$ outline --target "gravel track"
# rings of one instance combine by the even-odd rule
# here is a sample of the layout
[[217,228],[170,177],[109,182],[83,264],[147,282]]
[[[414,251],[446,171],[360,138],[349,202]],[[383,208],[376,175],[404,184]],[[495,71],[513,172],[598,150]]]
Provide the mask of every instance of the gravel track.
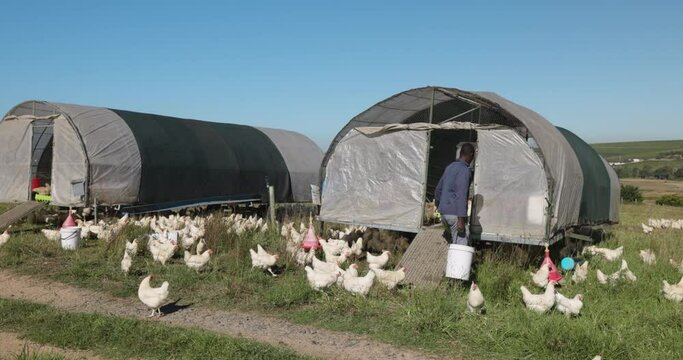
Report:
[[[442,357],[413,350],[400,348],[352,334],[327,330],[291,323],[287,321],[258,314],[233,311],[216,311],[194,307],[178,306],[168,306],[161,311],[169,313],[162,317],[149,320],[175,326],[199,328],[235,337],[240,337],[274,345],[288,347],[299,354],[332,359],[438,359]],[[105,294],[60,283],[0,270],[0,298],[23,300],[47,305],[70,312],[97,313],[140,319],[145,319],[150,312],[144,305],[135,299],[127,299],[115,298]]]

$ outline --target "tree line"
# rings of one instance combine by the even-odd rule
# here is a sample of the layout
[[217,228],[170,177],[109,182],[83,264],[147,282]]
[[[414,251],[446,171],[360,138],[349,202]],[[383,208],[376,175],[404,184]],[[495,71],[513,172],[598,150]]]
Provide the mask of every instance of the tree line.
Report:
[[621,178],[650,178],[672,180],[683,180],[683,168],[676,168],[669,166],[653,167],[649,165],[643,165],[642,167],[624,166],[615,167],[616,174]]

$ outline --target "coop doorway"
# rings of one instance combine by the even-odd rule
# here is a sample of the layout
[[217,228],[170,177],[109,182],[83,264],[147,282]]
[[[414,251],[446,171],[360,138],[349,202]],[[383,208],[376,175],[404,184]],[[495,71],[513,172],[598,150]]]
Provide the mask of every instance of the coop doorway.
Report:
[[54,131],[54,121],[51,119],[40,119],[32,121],[31,162],[30,170],[31,186],[31,190],[37,187],[40,187],[52,182],[53,145]]

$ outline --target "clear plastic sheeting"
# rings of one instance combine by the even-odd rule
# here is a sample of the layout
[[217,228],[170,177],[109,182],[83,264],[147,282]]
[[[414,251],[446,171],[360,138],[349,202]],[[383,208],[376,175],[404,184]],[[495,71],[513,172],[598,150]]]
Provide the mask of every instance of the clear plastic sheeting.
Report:
[[77,191],[83,189],[87,178],[87,166],[86,157],[84,153],[79,139],[75,131],[67,119],[63,115],[54,120],[54,143],[52,169],[52,203],[61,206],[83,206],[85,198],[82,195],[83,191]]
[[540,147],[549,171],[553,180],[553,205],[554,215],[552,222],[553,228],[564,228],[578,223],[584,178],[577,156],[565,137],[548,121],[537,113],[527,108],[512,102],[494,93],[488,92],[477,92],[476,95],[494,103],[521,121],[527,128]]
[[32,139],[31,124],[33,117],[18,116],[11,119],[5,119],[0,122],[0,202],[24,201],[28,200],[30,192],[30,179],[31,145]]
[[546,200],[548,193],[547,181],[542,162],[538,156],[514,130],[503,130],[478,131],[478,153],[475,161],[473,215],[471,221],[473,228],[481,227],[482,239],[496,240],[499,235],[503,235],[507,238],[513,238],[543,240],[545,234]]
[[337,146],[328,163],[322,190],[322,204],[320,212],[320,219],[326,221],[383,227],[399,230],[417,232],[421,228],[422,222],[427,139],[428,132],[420,131],[402,131],[388,133],[380,136],[368,137],[354,129],[347,133]]

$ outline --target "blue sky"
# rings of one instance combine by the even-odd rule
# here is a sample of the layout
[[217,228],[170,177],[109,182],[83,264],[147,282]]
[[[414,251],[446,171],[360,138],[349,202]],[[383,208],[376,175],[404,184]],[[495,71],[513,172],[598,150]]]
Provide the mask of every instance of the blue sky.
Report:
[[541,113],[555,124],[570,129],[589,142],[629,140],[683,139],[683,116],[679,105],[683,96],[683,1],[324,1],[175,2],[171,1],[16,1],[3,3],[0,25],[0,113],[4,113],[22,100],[37,99],[92,105],[200,119],[290,129],[307,134],[324,148],[348,120],[373,104],[400,91],[430,84],[495,92]]

